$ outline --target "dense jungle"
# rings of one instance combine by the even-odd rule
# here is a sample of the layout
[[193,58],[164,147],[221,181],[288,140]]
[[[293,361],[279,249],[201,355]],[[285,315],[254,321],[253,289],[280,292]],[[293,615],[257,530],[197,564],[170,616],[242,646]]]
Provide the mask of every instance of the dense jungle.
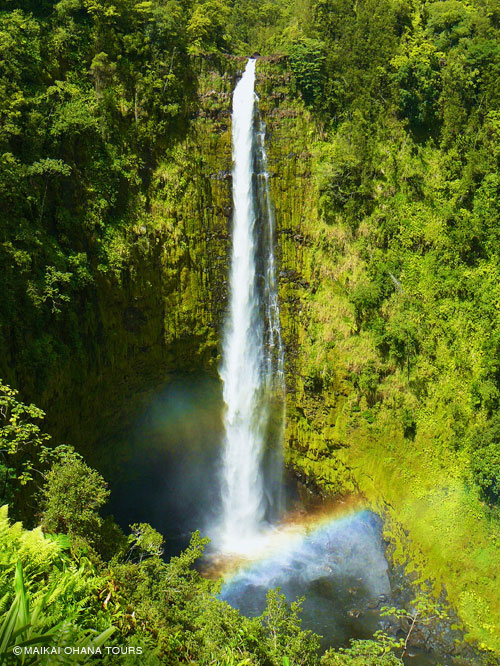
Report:
[[[95,663],[245,666],[411,666],[413,642],[430,648],[429,664],[494,666],[500,659],[500,4],[491,0],[0,0],[0,493],[0,662],[7,664]],[[231,237],[231,95],[249,57],[256,56],[256,90],[266,130],[270,190],[276,217],[277,272],[286,381],[285,464],[291,479],[314,501],[358,502],[380,516],[386,558],[405,592],[383,609],[379,630],[341,645],[324,646],[315,632],[301,623],[303,599],[290,600],[278,589],[269,590],[263,612],[249,618],[221,598],[221,578],[205,575],[200,562],[210,539],[196,529],[179,550],[167,546],[160,522],[144,517],[134,475],[123,492],[131,498],[127,510],[112,502],[122,470],[134,467],[122,442],[156,394],[185,376],[218,383],[223,323],[228,301],[228,255]],[[178,426],[189,440],[198,418],[184,409]],[[41,653],[53,645],[79,647],[78,655]],[[16,657],[14,647],[39,649]],[[162,497],[178,492],[165,486]]]

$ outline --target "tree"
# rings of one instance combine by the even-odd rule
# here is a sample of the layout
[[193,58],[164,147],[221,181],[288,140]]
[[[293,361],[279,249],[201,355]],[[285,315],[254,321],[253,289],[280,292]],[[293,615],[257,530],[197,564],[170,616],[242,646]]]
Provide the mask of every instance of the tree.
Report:
[[480,489],[484,497],[490,502],[500,502],[500,442],[492,442],[485,446],[480,448],[473,453],[471,459],[471,468],[473,477]]
[[409,122],[412,129],[416,131],[434,131],[438,129],[439,108],[438,104],[442,86],[439,58],[443,55],[438,53],[436,47],[428,42],[416,40],[407,47],[407,51],[393,59],[392,64],[396,68],[395,79],[398,87],[401,113]]
[[162,535],[146,523],[135,524],[130,525],[131,533],[128,538],[130,549],[127,559],[136,558],[141,562],[146,556],[157,557],[161,557],[163,550],[164,540]]
[[351,642],[351,648],[343,648],[337,651],[327,651],[321,660],[321,666],[403,666],[403,662],[392,651],[391,646],[384,641],[378,640],[373,641],[369,640],[357,640]]
[[194,3],[194,7],[187,28],[187,32],[194,45],[194,50],[203,50],[208,51],[225,50],[228,45],[228,38],[225,27],[231,11],[229,3],[225,0],[198,0]]
[[284,594],[280,594],[279,588],[275,590],[270,590],[267,595],[267,605],[260,618],[262,624],[265,643],[264,649],[275,663],[281,664],[286,656],[295,666],[312,666],[319,663],[318,651],[319,647],[319,636],[308,630],[302,631],[300,616],[302,599],[288,603]]
[[17,398],[19,392],[0,382],[0,452],[3,457],[3,472],[5,476],[3,484],[2,499],[8,494],[8,483],[10,478],[14,478],[24,485],[33,480],[35,454],[47,453],[46,443],[51,437],[42,432],[38,423],[45,417],[45,413],[33,404],[27,405],[21,402]]
[[97,541],[102,523],[102,519],[99,515],[98,510],[106,501],[109,495],[109,491],[106,483],[99,473],[88,466],[79,455],[73,452],[67,452],[62,459],[54,464],[46,476],[46,481],[42,491],[42,503],[41,524],[45,533],[66,533],[83,538],[92,544]]
[[290,47],[290,63],[297,87],[307,105],[313,105],[322,94],[324,85],[325,77],[324,65],[326,57],[325,54],[325,46],[323,42],[313,39],[305,39]]

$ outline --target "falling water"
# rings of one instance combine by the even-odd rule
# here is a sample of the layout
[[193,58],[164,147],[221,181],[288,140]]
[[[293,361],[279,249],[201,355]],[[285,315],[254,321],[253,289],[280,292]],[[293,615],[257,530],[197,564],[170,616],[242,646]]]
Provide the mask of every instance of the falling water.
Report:
[[265,361],[264,380],[267,400],[262,407],[267,410],[265,417],[267,422],[266,453],[264,468],[264,489],[267,506],[266,518],[276,521],[283,509],[282,500],[283,441],[285,418],[285,399],[284,353],[281,334],[276,271],[276,263],[274,251],[275,227],[274,213],[270,195],[268,163],[265,145],[266,127],[263,121],[259,120],[258,124],[255,169],[257,175],[256,186],[258,219],[262,222],[260,228],[263,286],[263,296],[265,323],[265,332],[264,345]]
[[224,335],[223,360],[220,374],[223,384],[225,441],[222,475],[222,517],[218,546],[225,551],[245,551],[260,532],[266,520],[272,519],[278,507],[282,469],[280,454],[283,416],[284,394],[283,352],[281,339],[275,270],[274,243],[275,224],[269,194],[267,160],[264,143],[265,128],[257,116],[257,97],[254,91],[255,61],[251,58],[234,92],[232,121],[233,135],[233,227],[230,278],[230,306]]

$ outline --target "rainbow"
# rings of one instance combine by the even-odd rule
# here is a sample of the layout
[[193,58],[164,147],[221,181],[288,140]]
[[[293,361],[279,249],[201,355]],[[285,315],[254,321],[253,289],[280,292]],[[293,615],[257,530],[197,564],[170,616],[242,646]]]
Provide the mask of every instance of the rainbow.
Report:
[[266,563],[281,559],[283,555],[297,553],[307,545],[319,543],[333,534],[346,529],[360,518],[366,517],[369,512],[362,498],[358,496],[351,496],[345,499],[321,504],[306,512],[303,508],[288,513],[278,525],[265,529],[248,544],[244,553],[208,553],[203,571],[207,578],[222,578],[224,586],[245,572]]

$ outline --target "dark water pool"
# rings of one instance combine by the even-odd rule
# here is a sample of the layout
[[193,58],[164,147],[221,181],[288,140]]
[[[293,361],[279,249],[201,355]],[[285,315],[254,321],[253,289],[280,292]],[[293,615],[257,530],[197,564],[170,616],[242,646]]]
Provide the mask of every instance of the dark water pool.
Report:
[[379,614],[377,609],[390,598],[390,585],[381,534],[381,521],[376,515],[368,511],[360,511],[346,517],[336,518],[316,528],[311,527],[301,536],[286,540],[282,549],[265,559],[249,565],[227,581],[221,592],[221,597],[233,606],[239,608],[245,615],[256,616],[264,611],[266,594],[269,589],[279,587],[289,600],[304,596],[302,619],[304,625],[322,635],[322,647],[326,648],[332,645],[349,645],[349,638],[370,638],[379,627]]

